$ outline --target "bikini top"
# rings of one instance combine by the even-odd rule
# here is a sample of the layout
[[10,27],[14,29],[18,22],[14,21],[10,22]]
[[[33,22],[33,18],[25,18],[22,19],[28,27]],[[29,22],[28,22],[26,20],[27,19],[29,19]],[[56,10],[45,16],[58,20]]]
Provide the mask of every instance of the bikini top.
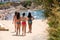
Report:
[[[15,16],[15,21],[18,22],[22,21],[20,20],[22,19],[17,19]],[[21,17],[20,16],[20,18],[21,18]]]

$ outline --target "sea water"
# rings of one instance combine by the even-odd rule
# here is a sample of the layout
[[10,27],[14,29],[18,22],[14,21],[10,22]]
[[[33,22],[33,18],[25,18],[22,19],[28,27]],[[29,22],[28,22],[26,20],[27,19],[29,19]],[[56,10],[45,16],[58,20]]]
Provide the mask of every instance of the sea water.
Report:
[[[25,17],[26,16],[28,16],[28,13],[31,12],[31,13],[35,20],[36,19],[44,19],[44,10],[37,10],[33,11],[25,11]],[[14,13],[12,13],[8,15],[7,14],[8,20],[12,20],[14,15]],[[20,13],[21,17],[23,12],[24,14],[24,12],[23,11],[21,12]]]

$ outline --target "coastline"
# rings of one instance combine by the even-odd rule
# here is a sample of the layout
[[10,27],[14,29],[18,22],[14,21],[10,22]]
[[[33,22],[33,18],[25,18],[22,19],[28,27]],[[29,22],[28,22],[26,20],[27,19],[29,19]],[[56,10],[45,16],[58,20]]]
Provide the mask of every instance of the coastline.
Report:
[[7,9],[0,10],[0,12],[3,12],[1,13],[6,12],[7,12],[7,13],[11,11],[15,11],[13,12],[17,11],[20,12],[21,10],[21,12],[29,10],[34,11],[39,10],[43,10],[42,7],[42,5],[34,8],[33,10],[32,6],[30,9],[25,8],[21,5],[20,5],[16,7],[13,7],[13,6]]

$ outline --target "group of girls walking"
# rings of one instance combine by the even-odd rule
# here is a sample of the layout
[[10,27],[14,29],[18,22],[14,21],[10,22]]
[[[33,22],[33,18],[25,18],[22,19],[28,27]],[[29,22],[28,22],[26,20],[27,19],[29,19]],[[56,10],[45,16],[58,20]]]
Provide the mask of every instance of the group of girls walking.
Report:
[[20,30],[22,25],[22,36],[25,36],[26,34],[26,28],[27,24],[26,21],[28,21],[28,30],[29,28],[28,33],[32,33],[32,20],[34,19],[29,11],[27,18],[25,15],[25,13],[22,14],[22,17],[21,17],[19,12],[15,12],[15,14],[13,18],[13,21],[15,28],[16,35],[20,35]]

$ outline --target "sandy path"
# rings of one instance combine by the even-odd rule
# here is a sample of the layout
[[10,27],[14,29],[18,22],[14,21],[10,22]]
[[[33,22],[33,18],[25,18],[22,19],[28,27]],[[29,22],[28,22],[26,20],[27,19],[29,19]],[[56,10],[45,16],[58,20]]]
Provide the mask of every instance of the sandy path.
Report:
[[[32,29],[32,33],[31,34],[29,33],[28,32],[26,36],[13,36],[16,34],[12,32],[14,32],[14,27],[12,23],[12,21],[1,21],[0,19],[0,24],[3,24],[1,25],[6,26],[4,27],[9,29],[9,31],[0,31],[0,40],[47,40],[48,34],[46,30],[46,29],[48,26],[46,22],[47,21],[38,20],[34,20],[33,22]],[[27,26],[27,32],[28,30],[28,24]]]

